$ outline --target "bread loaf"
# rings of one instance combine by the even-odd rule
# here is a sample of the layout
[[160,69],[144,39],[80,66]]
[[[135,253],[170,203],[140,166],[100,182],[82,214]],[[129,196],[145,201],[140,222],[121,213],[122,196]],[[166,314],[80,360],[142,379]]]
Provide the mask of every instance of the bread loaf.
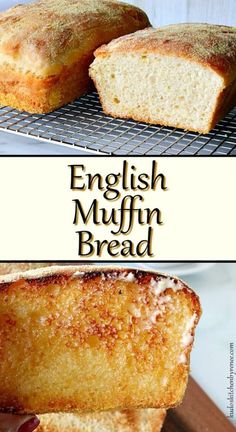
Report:
[[167,276],[162,274],[137,270],[94,267],[73,267],[52,267],[0,277],[0,412],[33,413],[101,411],[140,408],[165,408],[172,407],[180,403],[183,397],[188,379],[190,355],[196,326],[201,312],[198,298],[190,288],[177,278]]
[[163,409],[158,410],[154,409],[141,409],[139,410],[133,410],[110,412],[104,412],[89,414],[46,414],[40,416],[40,425],[37,430],[37,432],[160,432],[162,427],[165,416],[165,410]]
[[147,27],[149,23],[147,16],[139,8],[114,0],[39,0],[34,3],[21,5],[12,8],[6,12],[0,14],[0,104],[35,113],[44,113],[49,112],[71,101],[89,91],[91,84],[88,74],[88,68],[93,59],[93,51],[103,43],[107,43],[116,37]]
[[144,122],[170,126],[203,133],[209,132],[215,125],[236,103],[236,28],[207,24],[178,24],[156,29],[150,28],[115,40],[110,43],[99,48],[95,53],[96,58],[90,69],[90,74],[97,88],[104,111],[114,117],[129,118]]

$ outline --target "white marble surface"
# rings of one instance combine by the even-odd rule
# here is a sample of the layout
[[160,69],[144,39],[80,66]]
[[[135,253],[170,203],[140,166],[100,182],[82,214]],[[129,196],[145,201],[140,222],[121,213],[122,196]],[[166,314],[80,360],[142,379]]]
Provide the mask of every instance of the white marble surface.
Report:
[[78,149],[72,147],[68,147],[34,139],[4,132],[0,130],[0,156],[3,155],[78,155],[91,154]]

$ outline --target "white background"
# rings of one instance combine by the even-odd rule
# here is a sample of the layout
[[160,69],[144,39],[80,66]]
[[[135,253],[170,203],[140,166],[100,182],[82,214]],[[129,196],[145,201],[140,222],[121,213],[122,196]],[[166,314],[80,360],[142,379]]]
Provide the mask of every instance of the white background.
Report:
[[[227,377],[229,374],[229,343],[234,341],[235,353],[236,357],[235,311],[236,307],[236,264],[217,264],[205,272],[183,277],[194,289],[200,297],[203,310],[203,314],[196,333],[195,345],[192,354],[191,370],[192,375],[225,414],[229,416],[229,410],[227,410],[227,387],[229,383]],[[236,377],[235,375],[234,386],[236,386]],[[236,417],[234,417],[234,423],[236,426]],[[236,409],[235,403],[233,408]]]
[[[191,21],[200,22],[206,22],[221,23],[229,25],[236,25],[236,0],[129,0],[125,2],[134,4],[144,9],[148,14],[154,26],[155,25],[163,25],[178,22],[187,22]],[[1,0],[0,5],[0,11],[18,3],[25,3],[30,1],[28,0]]]

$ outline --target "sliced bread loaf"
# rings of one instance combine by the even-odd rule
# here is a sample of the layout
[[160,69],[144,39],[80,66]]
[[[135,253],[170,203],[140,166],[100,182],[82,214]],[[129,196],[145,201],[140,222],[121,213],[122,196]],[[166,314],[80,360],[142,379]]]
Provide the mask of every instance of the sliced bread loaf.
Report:
[[165,125],[206,133],[210,131],[215,125],[236,103],[236,28],[206,24],[178,24],[156,29],[150,28],[115,40],[97,49],[95,53],[96,58],[90,68],[90,74],[98,90],[103,108],[106,113],[115,117],[128,118],[149,123]]

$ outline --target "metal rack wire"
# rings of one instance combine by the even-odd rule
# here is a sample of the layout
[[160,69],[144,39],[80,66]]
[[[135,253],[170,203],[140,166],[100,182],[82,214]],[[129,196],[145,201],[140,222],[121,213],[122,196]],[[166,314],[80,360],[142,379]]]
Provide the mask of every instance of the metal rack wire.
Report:
[[66,106],[46,115],[31,115],[6,107],[0,108],[0,130],[50,142],[101,154],[120,155],[230,155],[236,155],[236,108],[229,113],[209,134],[203,135],[169,127],[161,127],[149,125],[129,120],[113,119],[103,113],[96,93],[91,93]]

